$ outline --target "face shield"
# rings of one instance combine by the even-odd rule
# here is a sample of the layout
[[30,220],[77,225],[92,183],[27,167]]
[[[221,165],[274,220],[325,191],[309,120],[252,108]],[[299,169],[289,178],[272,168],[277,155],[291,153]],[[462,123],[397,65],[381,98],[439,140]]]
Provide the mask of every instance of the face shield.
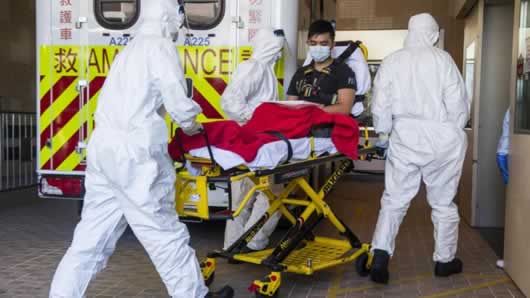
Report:
[[[274,34],[275,36],[281,38],[283,41],[285,47],[285,34],[283,30],[284,29],[277,29],[279,30],[274,30]],[[282,50],[279,51],[274,58],[274,63],[275,63],[281,59],[283,54],[283,47]]]
[[170,22],[170,33],[173,41],[177,41],[179,34],[179,32],[182,28],[187,20],[185,12],[184,4],[184,0],[178,0],[177,13],[175,19]]

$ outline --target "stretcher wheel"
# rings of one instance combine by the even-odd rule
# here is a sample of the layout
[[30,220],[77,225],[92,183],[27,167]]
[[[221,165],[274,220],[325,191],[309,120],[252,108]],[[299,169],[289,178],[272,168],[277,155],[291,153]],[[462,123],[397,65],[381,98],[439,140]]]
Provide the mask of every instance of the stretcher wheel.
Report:
[[365,277],[369,275],[370,271],[368,267],[367,268],[369,256],[366,252],[362,254],[356,259],[356,264],[355,262],[357,272],[361,277]]
[[266,295],[256,292],[255,295],[256,298],[278,298],[279,296],[279,290],[277,291],[271,296]]
[[215,279],[215,272],[213,272],[208,279],[205,280],[205,284],[207,287],[211,285]]

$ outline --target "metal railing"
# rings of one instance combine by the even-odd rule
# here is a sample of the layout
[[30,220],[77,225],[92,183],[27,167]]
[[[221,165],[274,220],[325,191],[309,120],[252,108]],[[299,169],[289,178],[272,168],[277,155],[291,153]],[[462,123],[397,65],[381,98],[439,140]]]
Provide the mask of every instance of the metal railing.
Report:
[[35,168],[36,156],[36,115],[32,113],[0,112],[0,191],[4,191],[31,186],[37,184],[37,177]]

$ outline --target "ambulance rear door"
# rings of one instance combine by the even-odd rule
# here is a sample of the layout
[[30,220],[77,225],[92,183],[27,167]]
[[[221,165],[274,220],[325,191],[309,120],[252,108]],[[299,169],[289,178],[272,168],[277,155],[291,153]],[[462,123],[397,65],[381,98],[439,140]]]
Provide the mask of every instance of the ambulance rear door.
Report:
[[81,25],[87,31],[85,42],[85,53],[86,75],[83,87],[84,91],[81,101],[82,108],[79,119],[81,130],[78,136],[78,150],[79,154],[73,162],[83,169],[86,165],[86,147],[89,141],[89,137],[95,126],[94,115],[100,93],[113,61],[120,50],[132,40],[140,25],[141,0],[92,0],[83,1],[85,16]]
[[192,97],[201,107],[203,111],[198,120],[202,122],[206,122],[224,119],[225,115],[221,107],[221,96],[230,80],[237,63],[237,50],[238,46],[237,35],[237,28],[240,24],[238,20],[238,6],[239,0],[184,0],[187,21],[179,37],[177,44],[182,45],[178,47],[185,74],[189,82]]
[[39,144],[38,171],[40,178],[39,196],[45,197],[78,198],[82,196],[83,190],[82,174],[83,170],[76,161],[80,157],[79,144],[79,137],[82,133],[81,123],[82,105],[84,94],[84,83],[86,79],[86,46],[87,30],[80,25],[83,21],[86,14],[83,1],[67,0],[53,0],[49,1],[38,1],[37,12],[37,20],[38,34],[37,38],[38,50],[39,75],[38,96],[40,100],[38,106],[39,121],[38,128],[40,136]]

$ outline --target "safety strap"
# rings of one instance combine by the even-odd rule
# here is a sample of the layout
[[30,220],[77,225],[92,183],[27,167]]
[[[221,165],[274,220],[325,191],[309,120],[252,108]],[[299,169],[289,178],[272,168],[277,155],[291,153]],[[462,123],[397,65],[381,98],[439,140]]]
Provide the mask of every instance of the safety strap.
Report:
[[[216,167],[217,165],[216,161],[215,161],[213,153],[207,134],[205,130],[201,130],[199,133],[203,135],[208,152],[210,156],[211,164],[212,167]],[[181,159],[183,159],[179,162],[182,162],[183,166],[179,168],[179,170],[185,167],[187,160],[185,156],[185,152],[181,141],[178,135],[178,133],[176,133],[174,139],[177,145],[179,150],[181,153]]]
[[[345,43],[348,46],[341,55],[335,59],[337,61],[340,62],[338,63],[346,61],[360,46],[361,42],[359,41],[354,41],[356,42],[350,41],[349,41]],[[338,45],[342,45],[339,41],[337,44]]]
[[315,150],[316,152],[315,145],[315,138],[313,137],[308,138],[310,139],[311,156],[311,158],[316,158],[316,154]]
[[175,141],[179,150],[181,154],[181,159],[179,162],[183,163],[181,164],[183,165],[176,170],[180,170],[186,166],[186,163],[187,161],[185,157],[185,152],[183,148],[182,143],[178,135],[178,133],[175,133],[174,141]]
[[288,155],[286,161],[287,162],[289,162],[291,159],[293,155],[293,149],[291,144],[288,138],[287,139],[284,135],[277,131],[266,131],[267,134],[274,136],[283,141],[287,144]]
[[208,151],[212,164],[212,168],[215,168],[217,165],[216,161],[215,161],[212,149],[206,132],[205,130],[201,130],[201,134],[203,134]]

